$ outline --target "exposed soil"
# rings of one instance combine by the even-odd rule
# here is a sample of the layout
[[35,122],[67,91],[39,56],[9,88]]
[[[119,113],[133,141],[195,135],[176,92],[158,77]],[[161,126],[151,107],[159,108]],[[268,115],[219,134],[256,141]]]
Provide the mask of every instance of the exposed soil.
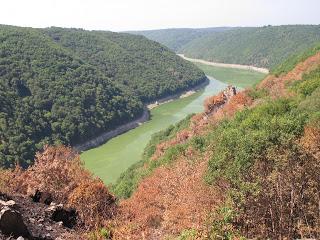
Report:
[[289,96],[292,94],[286,90],[288,89],[285,87],[292,82],[298,80],[298,81],[302,79],[303,74],[307,74],[313,70],[320,66],[320,52],[308,58],[303,62],[299,63],[295,68],[286,74],[276,77],[278,76],[271,75],[267,76],[258,86],[259,89],[268,89],[269,92],[272,97]]
[[[64,227],[61,222],[56,222],[52,220],[50,214],[47,210],[49,206],[41,203],[37,203],[33,202],[31,198],[25,196],[19,195],[10,196],[0,193],[0,200],[6,201],[13,200],[16,204],[15,209],[22,214],[23,221],[27,227],[29,231],[31,236],[23,239],[46,240],[51,240],[78,239],[79,235],[80,234],[76,234],[74,230]],[[12,237],[3,235],[0,230],[0,239],[17,239]]]

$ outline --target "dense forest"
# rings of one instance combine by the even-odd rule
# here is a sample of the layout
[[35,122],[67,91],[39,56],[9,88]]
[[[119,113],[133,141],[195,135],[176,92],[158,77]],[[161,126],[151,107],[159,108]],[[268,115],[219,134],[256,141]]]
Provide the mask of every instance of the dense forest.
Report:
[[172,30],[154,30],[154,32],[137,32],[151,39],[159,42],[171,48],[179,53],[185,54],[187,57],[203,59],[216,62],[231,63],[250,65],[272,69],[292,55],[300,53],[320,40],[320,25],[285,25],[282,26],[245,27],[221,29],[224,31],[210,31],[210,29],[199,29],[199,33],[195,30],[183,30],[186,34],[183,39],[186,41],[181,41],[176,35],[172,35]]
[[46,144],[59,144],[72,145],[83,141],[100,133],[137,117],[142,113],[144,104],[155,99],[181,91],[205,81],[205,75],[190,63],[184,61],[166,48],[141,36],[104,32],[86,31],[78,29],[68,29],[56,28],[40,29],[24,28],[1,25],[0,30],[0,166],[10,167],[17,161],[24,166],[29,164],[34,157],[34,153]]

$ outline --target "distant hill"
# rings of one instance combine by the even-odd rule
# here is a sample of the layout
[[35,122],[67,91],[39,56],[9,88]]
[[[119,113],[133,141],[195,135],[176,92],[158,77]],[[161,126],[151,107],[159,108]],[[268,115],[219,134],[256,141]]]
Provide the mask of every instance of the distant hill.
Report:
[[138,33],[163,44],[179,53],[183,53],[186,57],[197,58],[217,62],[251,65],[272,69],[289,57],[307,49],[311,47],[316,43],[320,41],[320,25],[288,25],[284,26],[247,27],[235,28],[219,28],[197,29],[183,29],[144,31]]
[[0,166],[12,166],[18,158],[22,165],[27,165],[34,157],[35,151],[42,148],[46,144],[55,144],[60,143],[68,145],[76,144],[107,130],[138,117],[142,112],[144,103],[181,91],[204,81],[206,76],[192,64],[183,60],[165,47],[144,37],[125,34],[56,28],[40,29],[24,28],[8,26],[0,26]]
[[208,35],[212,33],[221,32],[231,29],[230,27],[214,27],[212,28],[198,28],[200,29],[182,28],[164,29],[156,30],[138,31],[134,31],[128,32],[133,34],[142,35],[150,39],[158,42],[164,45],[177,52],[183,47],[191,41],[200,37]]

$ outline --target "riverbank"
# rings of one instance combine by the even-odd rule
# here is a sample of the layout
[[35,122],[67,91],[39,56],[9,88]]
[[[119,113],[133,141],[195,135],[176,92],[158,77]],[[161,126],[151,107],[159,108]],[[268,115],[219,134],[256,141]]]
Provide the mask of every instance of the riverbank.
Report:
[[145,107],[143,111],[143,115],[138,118],[132,121],[117,127],[113,130],[105,132],[102,134],[85,142],[84,143],[73,146],[74,149],[79,152],[85,151],[99,146],[103,144],[110,139],[116,136],[126,132],[134,128],[135,128],[144,122],[148,121],[150,119],[150,115],[149,110]]
[[242,69],[245,70],[254,71],[266,74],[270,73],[269,72],[269,70],[265,68],[261,68],[253,66],[248,65],[232,64],[221,63],[206,61],[206,60],[190,58],[185,56],[182,54],[176,54],[185,60],[197,63],[199,63],[212,66],[228,68]]
[[179,98],[166,104],[162,104],[150,111],[150,120],[147,121],[133,129],[124,133],[114,137],[98,147],[85,151],[81,155],[81,160],[85,163],[85,167],[91,172],[98,176],[107,184],[114,183],[124,171],[134,164],[140,161],[146,145],[147,145],[150,140],[152,135],[162,130],[166,129],[171,125],[175,124],[183,119],[190,114],[204,111],[203,110],[203,101],[208,97],[214,95],[224,89],[227,85],[210,77],[209,85],[188,97],[183,98]]
[[81,152],[97,147],[105,143],[109,140],[117,136],[126,132],[139,126],[150,119],[150,110],[165,103],[167,103],[179,98],[184,98],[190,96],[195,93],[199,90],[202,89],[209,84],[209,80],[207,77],[203,82],[198,85],[192,87],[187,90],[181,91],[175,94],[161,98],[156,101],[145,105],[142,115],[138,118],[119,126],[112,130],[104,132],[98,136],[91,139],[83,143],[72,146],[76,151]]
[[163,104],[168,103],[172,101],[180,98],[184,98],[190,96],[195,93],[199,90],[204,88],[205,87],[209,84],[209,80],[207,77],[204,82],[200,84],[190,88],[187,90],[181,91],[175,94],[165,97],[161,98],[156,101],[152,103],[147,104],[147,108],[150,110]]

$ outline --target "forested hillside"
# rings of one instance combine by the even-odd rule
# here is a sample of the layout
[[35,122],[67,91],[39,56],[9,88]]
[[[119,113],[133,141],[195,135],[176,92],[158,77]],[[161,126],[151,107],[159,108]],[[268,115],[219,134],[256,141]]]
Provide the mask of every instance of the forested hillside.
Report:
[[61,143],[67,145],[78,143],[130,120],[142,113],[144,103],[180,91],[204,81],[205,75],[191,64],[182,60],[166,48],[143,37],[107,32],[91,32],[82,30],[54,28],[46,29],[36,29],[7,26],[0,26],[0,166],[10,167],[17,161],[26,166],[34,157],[35,151],[42,148],[46,144]]
[[177,52],[185,45],[195,39],[204,36],[217,32],[222,32],[233,28],[230,27],[217,27],[213,28],[202,28],[198,29],[180,28],[166,29],[156,30],[134,31],[128,32],[134,34],[142,35],[150,39],[160,43],[164,45]]
[[98,31],[87,31],[72,29],[50,28],[44,30],[53,40],[69,50],[82,60],[94,66],[108,77],[124,90],[128,90],[131,95],[133,91],[136,96],[140,97],[143,102],[150,101],[163,96],[169,95],[178,91],[197,84],[203,79],[204,75],[195,67],[190,63],[181,60],[174,54],[166,48],[157,43],[147,40],[145,37],[132,35],[124,33],[118,33]]
[[253,65],[259,67],[273,68],[285,60],[290,56],[298,53],[307,49],[320,40],[320,25],[291,25],[289,26],[268,26],[256,28],[241,28],[213,34],[198,38],[190,42],[183,47],[179,49],[179,51],[189,57],[198,58],[216,62],[243,64],[248,65]]
[[297,54],[307,49],[320,40],[320,25],[285,25],[283,26],[247,27],[227,28],[183,29],[171,29],[144,31],[138,31],[132,33],[140,34],[163,44],[177,52],[192,58],[197,58],[215,62],[230,63],[250,65],[272,69],[292,55]]

